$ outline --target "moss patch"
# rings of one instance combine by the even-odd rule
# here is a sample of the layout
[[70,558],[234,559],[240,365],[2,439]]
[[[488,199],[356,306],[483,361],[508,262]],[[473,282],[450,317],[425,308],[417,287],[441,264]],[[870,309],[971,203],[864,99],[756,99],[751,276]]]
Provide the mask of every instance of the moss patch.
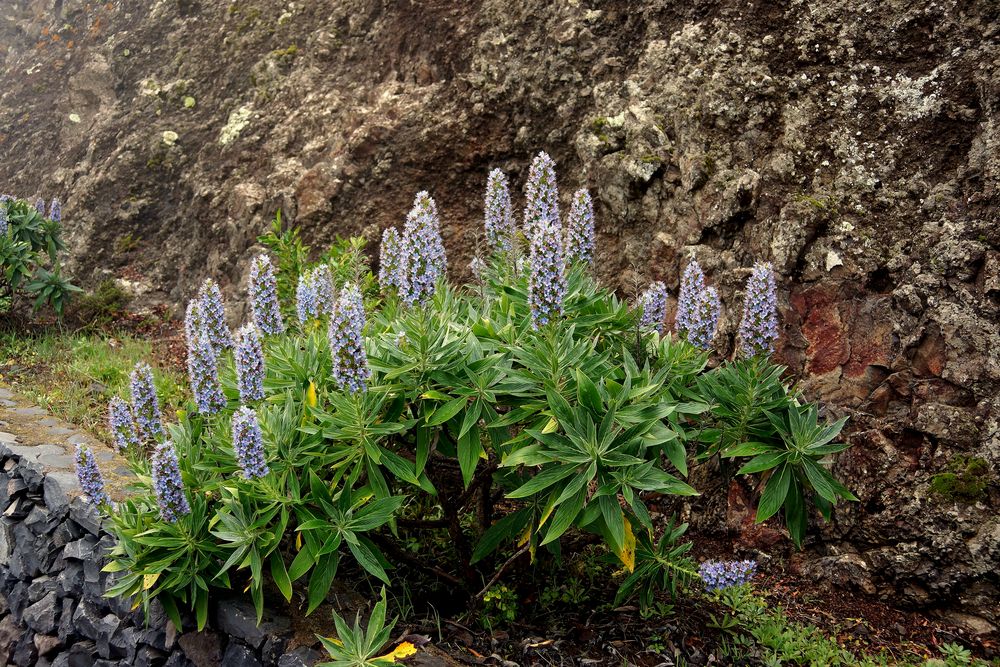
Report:
[[992,475],[988,462],[979,457],[956,455],[949,461],[946,472],[938,473],[932,477],[930,487],[932,492],[948,500],[956,500],[966,502],[974,502],[983,498],[990,483]]

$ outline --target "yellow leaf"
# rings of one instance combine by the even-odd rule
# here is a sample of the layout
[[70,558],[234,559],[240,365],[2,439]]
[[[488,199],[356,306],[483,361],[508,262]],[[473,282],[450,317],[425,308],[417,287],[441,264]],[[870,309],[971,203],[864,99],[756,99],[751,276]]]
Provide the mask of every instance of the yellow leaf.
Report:
[[553,512],[555,508],[555,503],[556,497],[553,493],[549,498],[548,503],[538,523],[539,531],[546,522]]
[[317,396],[315,383],[311,381],[307,390],[306,397],[307,402],[310,407],[316,407],[318,401]]
[[546,434],[554,432],[559,428],[559,424],[555,417],[552,417],[542,430],[542,434]]
[[517,544],[518,547],[520,547],[527,543],[530,538],[532,531],[532,526],[529,524],[524,532],[521,536]]
[[187,413],[185,410],[177,410],[176,413],[177,420],[183,422],[186,417]]
[[143,590],[148,590],[154,586],[160,575],[160,573],[156,573],[152,574],[145,574],[143,577]]
[[296,551],[300,551],[302,547],[302,535],[299,531],[296,535],[295,545],[296,547]]
[[621,550],[615,553],[623,563],[630,573],[634,571],[635,563],[635,555],[636,539],[630,523],[627,518],[623,518],[625,531],[624,543]]
[[385,661],[394,662],[398,659],[403,659],[417,653],[416,648],[411,642],[402,642],[391,652],[376,659]]

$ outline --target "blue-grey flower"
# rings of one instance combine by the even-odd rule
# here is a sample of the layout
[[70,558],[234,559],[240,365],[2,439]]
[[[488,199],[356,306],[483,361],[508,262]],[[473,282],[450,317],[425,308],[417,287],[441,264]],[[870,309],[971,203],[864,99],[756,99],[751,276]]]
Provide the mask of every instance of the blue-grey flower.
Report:
[[383,291],[387,291],[391,288],[400,289],[401,253],[401,238],[396,228],[391,227],[383,230],[379,261],[379,283]]
[[110,504],[111,500],[106,492],[104,480],[93,454],[85,445],[81,444],[76,446],[75,455],[75,470],[80,487],[88,500],[95,505]]
[[699,349],[706,350],[710,349],[716,332],[721,306],[720,300],[716,288],[706,286],[696,298],[693,320],[691,327],[687,333],[687,338],[690,343]]
[[507,252],[511,250],[515,231],[515,226],[507,177],[501,169],[492,169],[488,177],[485,198],[485,228],[487,241],[493,252]]
[[777,324],[778,326],[775,278],[771,264],[758,262],[754,267],[746,284],[743,312],[738,334],[741,352],[744,356],[769,355],[774,351],[774,346],[778,336]]
[[537,329],[560,317],[563,312],[563,302],[567,288],[565,272],[565,262],[562,231],[559,226],[548,221],[538,223],[531,238],[529,259],[530,267],[528,286],[528,296],[533,328]]
[[207,331],[196,332],[196,338],[188,342],[188,370],[192,390],[199,412],[205,415],[214,414],[226,406],[226,400],[219,381],[217,366],[218,361],[216,351],[212,344]]
[[172,442],[167,441],[156,447],[151,457],[151,472],[154,489],[162,520],[173,523],[181,517],[190,513],[191,509],[186,496],[178,461],[177,455]]
[[643,293],[640,300],[642,311],[640,326],[654,328],[658,333],[662,333],[667,307],[667,287],[662,281],[654,281]]
[[447,261],[440,229],[440,221],[435,202],[425,190],[416,195],[413,207],[407,217],[401,244],[401,295],[404,302],[409,305],[425,303],[434,293],[438,279],[446,275]]
[[593,202],[589,193],[586,189],[579,189],[573,196],[571,208],[567,223],[567,240],[566,249],[567,261],[578,260],[584,262],[591,262],[595,246],[595,228]]
[[558,200],[558,189],[556,179],[555,164],[551,157],[545,152],[540,152],[534,159],[530,168],[525,190],[526,204],[524,214],[523,231],[530,243],[532,239],[536,228],[543,223],[547,223],[561,229]]
[[318,298],[315,285],[313,281],[311,272],[300,274],[298,281],[296,292],[296,310],[299,322],[303,324],[310,320],[318,316]]
[[268,256],[261,254],[252,261],[250,271],[248,289],[250,297],[253,321],[261,332],[266,335],[281,334],[284,330],[284,326],[277,295],[276,281],[272,264]]
[[333,361],[333,378],[338,387],[353,393],[367,390],[367,382],[371,375],[364,347],[362,335],[365,324],[365,315],[361,293],[355,284],[348,284],[341,290],[336,311],[330,321],[328,335]]
[[108,408],[108,423],[115,449],[120,453],[130,450],[139,450],[140,442],[135,423],[129,404],[122,398],[115,396],[110,400]]
[[311,280],[315,291],[317,304],[317,316],[328,316],[332,315],[335,308],[335,292],[333,276],[330,265],[326,263],[322,263],[313,270],[311,276]]
[[208,334],[211,345],[220,353],[224,349],[232,347],[233,343],[232,334],[227,324],[222,296],[218,285],[211,279],[206,279],[202,285],[198,295],[201,305],[204,328]]
[[61,204],[58,198],[53,198],[50,203],[49,208],[48,218],[56,222],[61,222]]
[[35,200],[34,207],[40,216],[44,217],[46,213],[46,207],[44,199],[39,197]]
[[705,281],[703,272],[697,261],[692,259],[683,273],[680,286],[675,324],[675,330],[679,335],[687,336],[693,326],[698,297],[705,288]]
[[256,327],[252,324],[247,324],[238,331],[234,356],[238,387],[242,402],[248,402],[264,399],[265,364],[261,341]]
[[232,419],[232,440],[234,452],[244,477],[248,479],[258,478],[266,476],[269,471],[264,450],[263,437],[256,413],[253,409],[243,406],[236,410]]
[[9,229],[8,214],[5,207],[0,207],[0,236],[7,236]]
[[746,584],[751,580],[756,572],[757,565],[755,561],[745,560],[743,561],[707,561],[699,566],[699,574],[703,580],[706,590],[711,591],[718,591]]
[[152,370],[146,362],[138,362],[130,375],[130,382],[132,413],[134,417],[140,441],[145,444],[154,444],[164,436],[161,414],[153,377]]

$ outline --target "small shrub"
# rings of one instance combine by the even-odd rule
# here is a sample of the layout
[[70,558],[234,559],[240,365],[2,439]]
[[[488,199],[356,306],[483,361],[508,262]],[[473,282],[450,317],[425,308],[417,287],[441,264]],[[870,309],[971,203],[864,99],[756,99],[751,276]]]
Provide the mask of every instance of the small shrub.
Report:
[[106,325],[116,321],[125,313],[132,297],[113,279],[106,279],[100,283],[95,290],[87,292],[77,299],[73,313],[74,318],[83,325]]

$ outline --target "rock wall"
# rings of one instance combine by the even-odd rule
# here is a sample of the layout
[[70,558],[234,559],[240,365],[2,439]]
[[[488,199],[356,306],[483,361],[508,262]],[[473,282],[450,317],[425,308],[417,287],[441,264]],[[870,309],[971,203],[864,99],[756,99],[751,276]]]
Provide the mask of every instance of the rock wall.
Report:
[[[996,628],[1000,564],[997,473],[1000,461],[1000,229],[997,212],[1000,171],[1000,32],[995,3],[953,0],[932,3],[856,0],[625,2],[339,0],[278,3],[262,0],[108,0],[11,0],[0,19],[0,184],[11,191],[62,196],[76,275],[92,283],[111,271],[149,299],[180,304],[207,273],[216,277],[236,303],[242,299],[249,250],[278,207],[317,244],[351,233],[376,241],[383,227],[400,224],[415,191],[428,187],[439,202],[453,273],[462,275],[480,236],[481,196],[489,167],[504,167],[520,190],[533,152],[545,149],[556,158],[564,196],[584,185],[596,196],[599,237],[598,273],[626,294],[657,278],[674,287],[688,255],[698,257],[725,300],[719,353],[730,353],[744,279],[754,259],[770,259],[781,276],[782,348],[779,355],[810,396],[851,417],[853,447],[836,466],[861,499],[816,533],[804,569],[899,604],[943,612],[979,631]],[[718,515],[705,515],[704,527],[718,527]]]

